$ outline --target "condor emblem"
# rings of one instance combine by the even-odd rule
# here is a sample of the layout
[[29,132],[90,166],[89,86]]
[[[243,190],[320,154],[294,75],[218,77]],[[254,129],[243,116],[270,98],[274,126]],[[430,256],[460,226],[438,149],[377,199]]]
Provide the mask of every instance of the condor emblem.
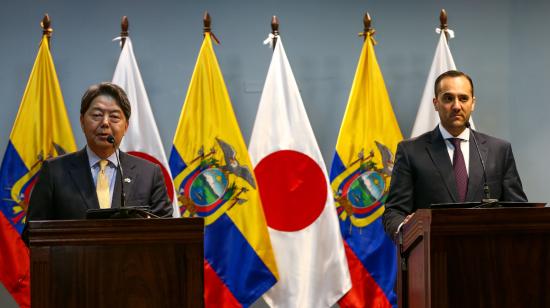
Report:
[[[238,161],[237,154],[231,145],[216,137],[218,147],[214,147],[206,154],[203,147],[200,148],[196,156],[190,163],[188,167],[191,171],[184,178],[179,188],[180,195],[178,199],[181,205],[181,210],[184,215],[190,217],[196,216],[208,218],[206,224],[211,223],[221,216],[225,211],[231,210],[234,206],[246,203],[247,199],[245,199],[246,193],[250,189],[256,189],[256,184],[251,171],[248,166],[242,164]],[[221,152],[223,155],[223,161],[219,158]]]
[[389,182],[394,162],[393,153],[384,145],[375,141],[376,146],[382,157],[382,167],[374,162],[374,151],[370,151],[369,155],[365,157],[363,149],[357,155],[357,159],[348,165],[344,172],[346,176],[340,180],[335,196],[337,211],[340,218],[343,221],[350,219],[352,224],[357,227],[364,227],[377,218],[383,213],[384,206],[389,188]]

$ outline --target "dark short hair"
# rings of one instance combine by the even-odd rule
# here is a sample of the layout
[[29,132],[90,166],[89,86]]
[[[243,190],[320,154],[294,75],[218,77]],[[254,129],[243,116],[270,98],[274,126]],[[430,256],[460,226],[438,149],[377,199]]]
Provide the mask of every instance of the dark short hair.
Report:
[[440,90],[440,84],[443,79],[450,77],[450,78],[461,77],[465,77],[469,82],[471,86],[471,93],[473,97],[474,95],[474,87],[472,79],[465,73],[460,71],[454,70],[450,70],[438,76],[434,84],[434,91],[435,97],[437,97]]
[[84,115],[89,108],[93,100],[97,97],[101,95],[109,96],[115,99],[116,103],[122,110],[125,116],[127,121],[129,121],[131,113],[131,108],[129,100],[124,90],[119,86],[115,84],[108,82],[100,82],[102,83],[91,85],[86,91],[83,96],[81,100],[80,115]]

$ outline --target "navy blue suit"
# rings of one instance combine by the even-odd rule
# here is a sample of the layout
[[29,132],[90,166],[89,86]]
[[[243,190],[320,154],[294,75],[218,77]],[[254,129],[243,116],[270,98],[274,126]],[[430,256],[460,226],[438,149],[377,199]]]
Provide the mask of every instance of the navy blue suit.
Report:
[[[37,182],[31,194],[27,221],[38,220],[85,219],[87,209],[99,209],[99,204],[86,150],[82,150],[45,161],[40,171]],[[164,180],[160,167],[147,161],[120,151],[120,160],[124,174],[124,178],[129,180],[124,181],[124,190],[126,197],[126,206],[149,206],[152,213],[161,216],[171,216],[173,209],[168,197]],[[120,207],[121,200],[120,173],[117,172],[111,208]]]
[[[438,127],[433,130],[413,139],[402,141],[398,146],[391,180],[390,189],[383,218],[384,226],[387,233],[393,236],[406,216],[421,208],[427,208],[430,204],[458,202],[456,183],[452,165],[445,142]],[[478,132],[471,131],[469,146],[469,177],[467,193],[465,202],[480,202],[483,196],[483,172],[481,164],[472,136],[473,133],[478,142],[480,151],[487,168],[487,181],[490,188],[491,197],[503,201],[527,202],[527,198],[523,190],[520,178],[517,170],[510,143]]]

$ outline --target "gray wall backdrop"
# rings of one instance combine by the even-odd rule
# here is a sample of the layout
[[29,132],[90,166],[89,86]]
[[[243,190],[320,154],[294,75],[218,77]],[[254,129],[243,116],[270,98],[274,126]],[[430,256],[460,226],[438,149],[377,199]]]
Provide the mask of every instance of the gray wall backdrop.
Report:
[[[471,75],[476,85],[477,107],[475,113],[476,126],[479,130],[511,141],[527,195],[531,201],[550,201],[547,178],[550,162],[545,157],[550,151],[549,92],[550,84],[550,27],[546,20],[550,15],[550,2],[543,0],[467,0],[463,1],[409,0],[381,1],[277,0],[273,1],[227,0],[186,1],[104,0],[91,1],[31,0],[10,1],[2,0],[0,24],[0,160],[4,153],[14,119],[37,52],[41,33],[39,23],[45,11],[51,15],[54,32],[51,48],[65,102],[78,146],[86,144],[78,123],[80,96],[90,84],[111,79],[121,49],[111,39],[119,34],[121,16],[128,15],[130,22],[130,35],[165,148],[168,154],[202,38],[202,14],[206,9],[211,13],[213,30],[222,42],[215,48],[244,138],[248,142],[271,55],[269,48],[261,45],[270,30],[270,17],[276,14],[280,19],[280,30],[308,113],[326,162],[330,163],[340,124],[345,108],[362,43],[356,34],[362,30],[362,15],[369,10],[376,30],[377,55],[398,121],[404,135],[409,137],[438,37],[433,30],[439,25],[439,10],[444,7],[449,14],[449,25],[457,34],[450,44],[457,67]],[[0,307],[16,306],[0,286]]]

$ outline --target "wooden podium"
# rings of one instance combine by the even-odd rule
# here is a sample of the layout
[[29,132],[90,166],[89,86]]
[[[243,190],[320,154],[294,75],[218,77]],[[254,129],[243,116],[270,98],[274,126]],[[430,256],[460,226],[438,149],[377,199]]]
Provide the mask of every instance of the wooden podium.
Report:
[[145,219],[99,220],[35,221],[29,222],[29,241],[31,261],[31,299],[33,307],[200,307],[204,306],[203,295],[203,220],[199,218],[189,219]]
[[409,223],[404,226],[402,242],[399,246],[398,294],[400,307],[550,307],[550,208],[493,208],[491,209],[462,209],[418,210]]

